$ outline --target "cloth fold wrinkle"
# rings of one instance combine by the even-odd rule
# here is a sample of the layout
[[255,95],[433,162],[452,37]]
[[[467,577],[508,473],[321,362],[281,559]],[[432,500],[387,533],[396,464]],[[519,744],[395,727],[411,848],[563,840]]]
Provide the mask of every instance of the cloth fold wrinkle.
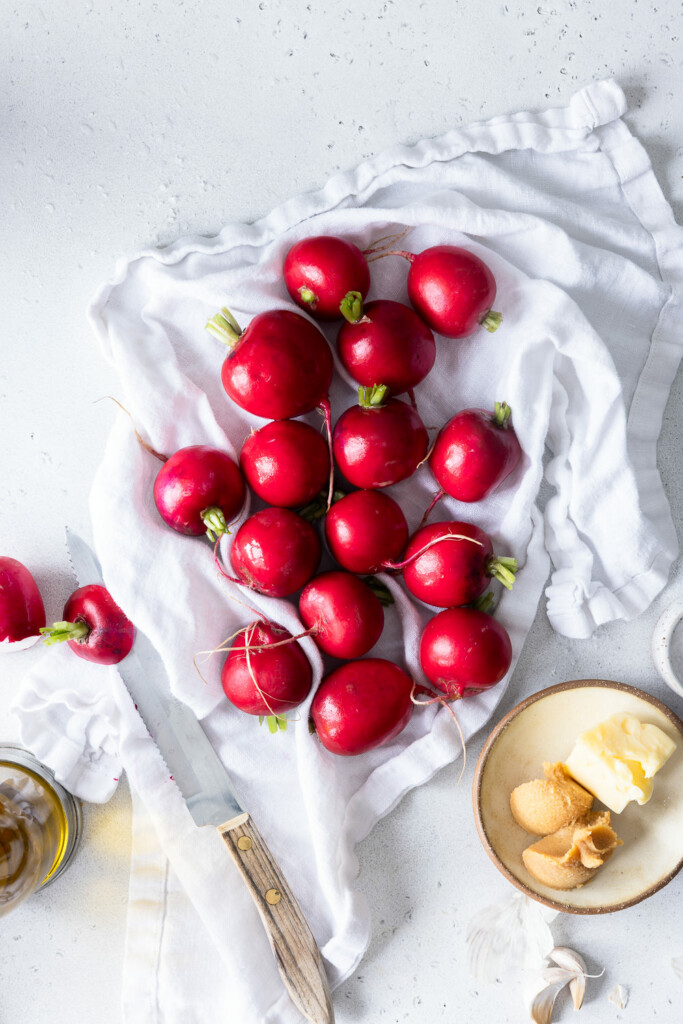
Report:
[[[288,246],[305,234],[344,234],[364,247],[376,237],[411,227],[403,245],[415,252],[434,244],[464,245],[484,258],[496,276],[502,327],[458,342],[439,339],[436,366],[416,393],[423,421],[438,427],[458,409],[507,400],[524,453],[523,465],[500,490],[473,507],[445,498],[431,519],[465,519],[490,532],[496,552],[515,556],[521,567],[513,592],[501,595],[495,614],[511,634],[514,666],[547,581],[550,555],[554,569],[548,589],[548,613],[555,628],[569,637],[588,636],[602,623],[639,614],[664,585],[677,549],[673,524],[655,464],[656,438],[683,342],[677,329],[683,273],[683,241],[641,146],[619,119],[627,106],[617,83],[592,82],[561,109],[499,117],[408,146],[398,146],[333,179],[320,191],[291,199],[255,224],[230,224],[214,239],[189,238],[122,262],[94,300],[89,319],[122,384],[125,403],[142,434],[167,453],[190,443],[211,443],[233,453],[259,421],[226,401],[218,376],[224,353],[204,336],[204,322],[222,305],[230,305],[243,327],[261,309],[291,305],[279,279]],[[404,732],[388,745],[355,759],[329,755],[306,729],[310,695],[285,734],[271,735],[224,703],[217,655],[208,660],[203,683],[191,666],[194,653],[212,650],[258,612],[299,632],[295,606],[251,593],[219,577],[207,542],[172,534],[156,516],[150,489],[157,468],[136,444],[124,414],[118,414],[90,498],[95,544],[111,594],[162,653],[172,691],[196,712],[275,856],[280,859],[325,956],[333,986],[354,971],[370,938],[368,907],[354,885],[359,866],[354,847],[405,793],[460,755],[460,741],[446,708],[418,708]],[[217,1007],[229,1005],[238,1024],[301,1024],[301,1016],[285,994],[255,909],[215,834],[196,828],[115,671],[79,663],[66,651],[50,651],[27,677],[15,705],[24,735],[40,743],[41,756],[89,799],[108,799],[120,759],[135,793],[135,826],[124,999],[124,1024],[202,1024]],[[386,578],[396,603],[387,610],[385,631],[373,654],[398,660],[422,683],[418,652],[420,631],[433,611],[409,599],[396,578]],[[412,478],[391,489],[414,531],[435,489],[425,465]],[[510,679],[456,705],[466,740],[491,719]],[[387,257],[372,264],[372,296],[406,300],[406,265]],[[137,930],[147,913],[163,914],[163,943],[133,969],[130,958],[142,956]],[[347,377],[339,375],[330,390],[335,417],[357,399]],[[555,489],[543,515],[536,505],[546,440],[553,451],[546,477]],[[198,976],[189,978],[173,968],[180,937],[191,945]],[[318,683],[325,668],[311,638],[302,641]],[[102,685],[114,706],[87,700]],[[229,564],[230,537],[220,549]]]

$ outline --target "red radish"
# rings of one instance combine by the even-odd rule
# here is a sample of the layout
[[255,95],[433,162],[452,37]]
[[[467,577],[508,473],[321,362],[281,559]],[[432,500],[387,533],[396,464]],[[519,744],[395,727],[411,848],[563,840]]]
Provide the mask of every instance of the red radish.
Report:
[[338,420],[333,435],[334,458],[339,468],[349,482],[360,488],[372,488],[389,486],[409,477],[425,458],[429,444],[427,431],[415,409],[398,399],[385,399],[387,389],[383,384],[372,388],[359,388],[360,404],[347,409]]
[[240,632],[229,652],[222,669],[221,682],[227,698],[240,710],[252,715],[267,716],[278,715],[294,708],[306,698],[312,685],[312,672],[310,664],[300,645],[284,627],[268,621],[257,620]]
[[412,537],[406,549],[403,562],[395,567],[402,567],[405,585],[416,598],[430,605],[447,608],[472,603],[482,594],[493,576],[508,588],[512,587],[517,564],[514,558],[494,556],[490,536],[475,525],[457,521],[433,523],[421,528]]
[[331,752],[342,755],[357,755],[388,742],[399,734],[408,723],[412,715],[413,705],[411,698],[413,682],[405,672],[393,663],[384,659],[371,658],[344,664],[328,675],[322,682],[313,699],[311,713],[317,734],[322,744]]
[[41,630],[46,644],[67,641],[71,649],[80,657],[88,661],[105,665],[117,664],[127,656],[133,645],[135,631],[134,626],[115,602],[104,586],[97,584],[91,584],[79,588],[70,596],[63,610],[64,621],[57,622]]
[[493,414],[481,409],[470,409],[459,412],[446,423],[439,434],[429,459],[429,465],[443,491],[462,502],[478,501],[494,491],[518,465],[522,452],[515,432],[510,423],[511,410],[507,404],[496,402]]
[[489,615],[477,608],[447,608],[432,618],[423,632],[420,644],[420,661],[426,676],[433,685],[454,699],[482,691],[498,683],[508,672],[513,657],[509,635],[503,626]]
[[302,239],[288,251],[284,264],[284,278],[287,289],[293,300],[318,320],[327,321],[339,319],[342,315],[352,320],[363,314],[358,311],[370,287],[370,274],[364,255],[356,245],[340,237],[323,235]]
[[44,604],[36,583],[30,571],[19,561],[8,556],[0,556],[0,646],[8,645],[6,649],[11,649],[9,645],[18,643],[33,637],[39,640],[39,631],[46,623]]
[[328,483],[330,471],[330,461],[327,443],[314,428],[305,423],[295,420],[286,419],[271,422],[249,436],[243,444],[240,456],[240,466],[249,485],[256,494],[270,505],[291,508],[297,508],[313,500]]
[[205,533],[213,540],[227,531],[227,524],[236,517],[244,504],[246,489],[240,470],[231,457],[221,450],[209,446],[197,445],[180,449],[167,459],[156,477],[154,485],[154,500],[160,515],[167,525],[183,534],[196,536]]
[[377,300],[366,305],[359,322],[343,324],[338,334],[337,343],[340,359],[351,376],[361,385],[371,386],[380,382],[386,385],[393,396],[411,390],[425,378],[434,364],[436,353],[434,337],[431,331],[409,306],[390,300]]
[[448,338],[461,338],[472,334],[480,324],[491,332],[496,331],[503,317],[491,309],[496,293],[496,284],[492,272],[480,258],[465,249],[448,245],[430,247],[418,255],[401,250],[393,253],[409,260],[411,264],[407,284],[410,301],[420,316],[431,329]]
[[380,601],[367,584],[350,572],[332,571],[315,576],[304,588],[299,601],[299,612],[302,621],[307,628],[312,630],[313,639],[321,650],[337,658],[350,659],[357,658],[368,652],[380,638],[384,623],[384,615]]
[[240,528],[235,536],[230,555],[231,562],[237,577],[236,581],[271,597],[285,597],[297,591],[310,580],[317,568],[321,557],[321,544],[317,533],[311,524],[294,512],[284,508],[266,508],[249,517]]
[[301,315],[287,310],[272,310],[256,315],[243,332],[229,310],[225,308],[205,325],[213,335],[226,344],[231,349],[223,364],[221,375],[225,391],[239,406],[254,415],[270,419],[286,419],[307,413],[319,407],[325,410],[333,371],[332,355],[325,338],[317,327]]
[[325,535],[330,552],[340,565],[351,572],[361,574],[373,574],[399,558],[408,541],[408,528],[404,515],[397,503],[384,492],[373,490],[358,490],[347,495],[333,505],[325,518]]

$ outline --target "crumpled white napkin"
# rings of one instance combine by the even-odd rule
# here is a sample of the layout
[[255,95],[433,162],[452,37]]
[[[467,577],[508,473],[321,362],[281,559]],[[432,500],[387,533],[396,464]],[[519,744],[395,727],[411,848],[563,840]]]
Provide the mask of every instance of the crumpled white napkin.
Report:
[[[92,306],[91,322],[121,382],[121,398],[149,443],[166,454],[192,443],[214,444],[236,455],[250,427],[261,425],[227,400],[218,375],[224,353],[203,328],[208,317],[226,303],[243,326],[260,310],[290,305],[281,278],[283,256],[294,241],[309,234],[340,233],[367,247],[375,238],[411,227],[401,246],[415,251],[442,242],[464,245],[484,257],[496,276],[502,328],[460,342],[438,339],[437,365],[416,393],[425,424],[438,428],[456,409],[507,400],[525,455],[522,466],[496,494],[473,506],[444,500],[431,519],[460,518],[477,523],[493,535],[496,552],[517,556],[521,568],[513,593],[503,593],[496,615],[510,632],[516,660],[537,608],[552,560],[547,613],[558,632],[584,638],[603,622],[637,616],[662,588],[678,548],[654,457],[667,392],[681,356],[680,289],[683,272],[682,236],[655,180],[647,156],[620,119],[626,103],[617,83],[606,80],[581,89],[566,108],[496,118],[411,147],[399,146],[333,179],[319,192],[293,199],[253,225],[230,225],[215,239],[191,238],[121,263]],[[295,606],[246,592],[217,577],[208,543],[179,536],[162,525],[151,498],[158,463],[137,445],[127,418],[118,417],[91,492],[95,544],[111,594],[162,653],[173,692],[196,712],[302,905],[327,961],[333,986],[354,970],[369,939],[368,911],[353,885],[357,869],[354,846],[405,794],[461,752],[448,710],[417,709],[408,728],[388,746],[355,759],[327,754],[307,729],[308,703],[286,732],[273,736],[227,704],[220,689],[220,657],[203,664],[204,683],[192,667],[193,654],[211,649],[254,617],[241,601],[298,632]],[[124,1001],[125,1022],[194,1022],[229,1004],[235,1023],[301,1021],[284,992],[256,912],[213,830],[197,830],[115,671],[88,666],[65,650],[51,650],[26,680],[16,704],[25,740],[69,788],[89,799],[108,799],[123,764],[135,796],[134,842]],[[389,581],[397,599],[375,653],[400,660],[420,680],[416,640],[430,610],[408,601],[398,582]],[[435,488],[425,466],[411,479],[391,489],[414,529]],[[372,296],[406,300],[406,262],[390,257],[372,263]],[[488,721],[505,689],[501,685],[456,707],[466,738]],[[334,418],[356,398],[348,380],[339,373],[331,391]],[[546,457],[545,477],[554,489],[542,515],[537,503]],[[320,680],[323,664],[310,638],[302,642]]]

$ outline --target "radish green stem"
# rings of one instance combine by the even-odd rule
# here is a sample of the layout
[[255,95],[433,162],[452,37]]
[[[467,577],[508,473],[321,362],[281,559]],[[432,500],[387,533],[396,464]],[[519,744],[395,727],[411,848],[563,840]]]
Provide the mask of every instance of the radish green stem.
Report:
[[492,576],[497,579],[509,590],[511,590],[515,581],[515,574],[518,567],[517,560],[511,557],[505,556],[499,556],[490,560],[487,571]]
[[[329,509],[327,502],[328,495],[324,490],[319,495],[305,506],[297,510],[298,514],[309,522],[312,523],[324,516]],[[346,492],[335,489],[332,494],[332,505],[346,496]]]
[[492,606],[494,605],[495,599],[492,591],[487,591],[478,598],[472,603],[471,607],[488,614],[492,612]]
[[384,584],[375,576],[366,576],[365,582],[380,602],[383,607],[387,607],[394,604],[394,599],[388,587]]
[[503,429],[507,427],[511,416],[511,409],[506,402],[495,402],[494,407],[493,424],[498,427]]
[[66,621],[59,621],[48,627],[41,627],[40,632],[43,636],[44,643],[48,645],[62,642],[70,640],[81,641],[88,637],[91,628],[83,621],[70,622]]
[[489,312],[484,316],[480,322],[481,326],[491,333],[495,332],[501,324],[503,317],[501,313],[489,309]]
[[380,384],[376,384],[369,387],[360,386],[358,390],[359,398],[359,404],[364,408],[371,408],[381,406],[389,388],[385,385]]
[[236,346],[243,332],[236,320],[227,308],[223,307],[220,312],[208,321],[205,328],[220,341],[232,349]]
[[363,316],[363,297],[361,292],[355,291],[349,291],[342,300],[339,307],[340,311],[346,320],[350,323],[357,323]]
[[222,536],[230,533],[223,513],[219,507],[215,506],[208,507],[200,513],[201,518],[207,528],[206,533],[207,537],[212,543]]
[[308,305],[313,309],[316,308],[318,301],[318,296],[310,289],[305,286],[301,286],[298,291],[302,302]]
[[262,725],[264,721],[265,721],[271,734],[275,734],[279,730],[286,731],[287,727],[287,718],[283,715],[269,715],[267,716],[259,716],[259,725]]

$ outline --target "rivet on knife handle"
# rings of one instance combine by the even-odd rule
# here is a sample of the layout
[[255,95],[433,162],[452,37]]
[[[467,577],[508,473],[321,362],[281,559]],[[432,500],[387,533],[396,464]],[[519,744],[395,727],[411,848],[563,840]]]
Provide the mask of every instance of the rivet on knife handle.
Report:
[[267,931],[279,971],[294,1003],[312,1024],[334,1024],[334,1012],[322,957],[307,923],[276,862],[250,818],[246,812],[218,827],[218,831],[228,847],[256,905]]

